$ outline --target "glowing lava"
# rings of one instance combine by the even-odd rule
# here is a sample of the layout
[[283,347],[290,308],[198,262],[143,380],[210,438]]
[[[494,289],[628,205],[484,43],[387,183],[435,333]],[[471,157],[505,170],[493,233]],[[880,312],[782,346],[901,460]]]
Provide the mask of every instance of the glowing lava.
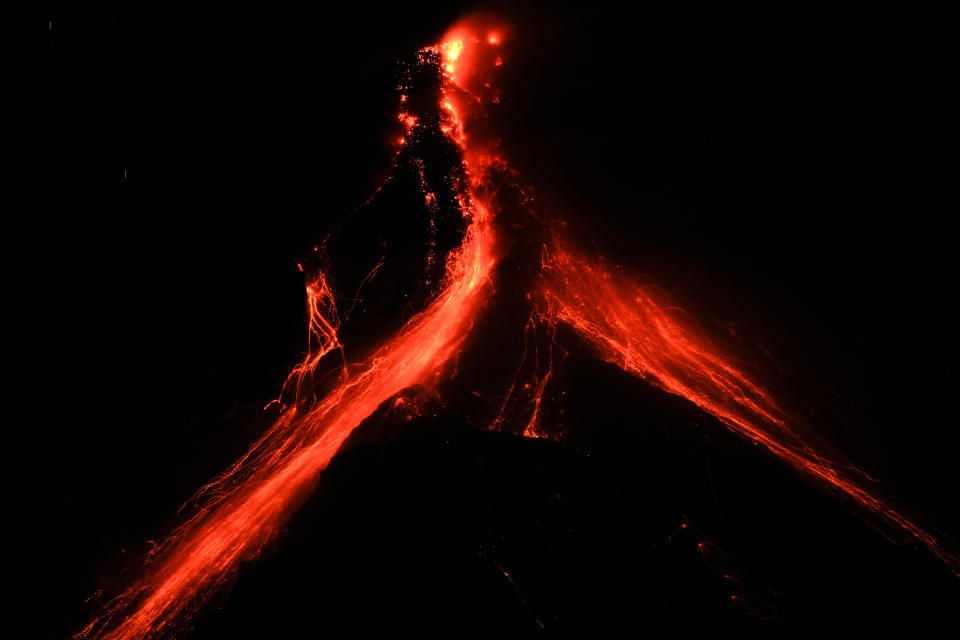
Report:
[[[457,199],[468,226],[462,246],[448,256],[445,280],[437,297],[364,362],[344,368],[342,379],[320,402],[300,402],[302,382],[331,350],[340,349],[333,295],[322,273],[307,286],[313,352],[291,373],[288,383],[296,386],[296,401],[242,459],[200,492],[208,499],[200,511],[151,554],[143,576],[109,604],[77,637],[122,640],[150,638],[175,632],[184,609],[196,605],[218,585],[226,581],[241,561],[252,559],[277,532],[295,508],[311,491],[317,478],[351,432],[389,398],[414,385],[429,385],[435,382],[468,335],[473,320],[488,294],[490,273],[494,263],[494,238],[488,209],[475,192],[473,181],[479,178],[466,167],[470,184],[462,184]],[[451,138],[465,151],[463,134]],[[452,116],[462,130],[458,113],[451,108]],[[449,101],[446,88],[441,99]]]
[[[439,65],[443,79],[437,124],[427,125],[406,111],[410,101],[402,94],[399,118],[406,128],[402,146],[424,126],[436,126],[459,150],[466,180],[452,180],[459,210],[468,225],[461,246],[448,255],[443,285],[425,308],[362,362],[342,365],[340,378],[321,399],[302,393],[307,386],[315,392],[312,375],[330,352],[343,352],[334,295],[325,276],[320,272],[307,284],[311,352],[292,372],[284,388],[293,388],[291,403],[244,457],[202,491],[203,507],[152,553],[140,578],[103,610],[77,637],[128,640],[152,638],[175,633],[184,615],[230,577],[240,562],[255,558],[314,487],[318,477],[350,433],[384,403],[408,387],[435,384],[460,350],[490,293],[497,246],[491,205],[481,188],[489,167],[504,161],[465,126],[492,96],[484,73],[503,62],[499,48],[508,32],[457,26],[439,43],[420,52],[420,62]],[[554,352],[556,324],[567,323],[592,344],[602,358],[668,392],[687,399],[815,481],[850,498],[857,506],[910,533],[956,571],[957,560],[933,537],[853,478],[849,467],[833,460],[818,450],[763,387],[751,379],[704,336],[690,328],[651,293],[556,239],[545,250],[538,291],[530,295],[542,305],[526,326],[521,368],[531,372],[530,382],[518,384],[516,375],[509,385],[499,415],[518,402],[530,407],[523,434],[543,437],[541,403],[563,356]],[[436,206],[437,195],[425,189],[422,195],[428,207]],[[549,340],[544,353],[536,336],[544,330]]]
[[779,458],[814,481],[851,499],[857,506],[902,529],[926,546],[956,572],[960,567],[955,557],[934,537],[860,483],[853,474],[866,475],[850,465],[832,459],[822,452],[761,385],[754,381],[714,344],[683,319],[685,315],[662,303],[650,288],[641,287],[557,240],[545,262],[543,290],[547,316],[570,325],[582,336],[594,345],[601,357],[651,384],[688,400],[714,416],[737,433],[764,447]]

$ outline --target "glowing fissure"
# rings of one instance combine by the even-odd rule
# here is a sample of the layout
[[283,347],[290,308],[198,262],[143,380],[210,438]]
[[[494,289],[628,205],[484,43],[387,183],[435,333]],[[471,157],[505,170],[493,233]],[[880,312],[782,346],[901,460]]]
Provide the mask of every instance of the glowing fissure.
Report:
[[[507,164],[487,145],[469,140],[465,126],[485,100],[497,101],[497,95],[477,72],[479,63],[498,67],[503,60],[496,50],[505,35],[499,28],[482,39],[458,25],[439,44],[420,51],[419,63],[437,65],[443,80],[437,121],[429,125],[407,111],[408,95],[400,95],[400,117],[407,135],[397,141],[402,150],[422,127],[435,126],[459,150],[465,177],[449,176],[457,206],[468,223],[461,245],[447,255],[444,282],[425,308],[362,363],[347,365],[338,331],[340,327],[333,289],[320,271],[307,284],[310,349],[303,362],[291,371],[280,397],[281,416],[239,461],[198,493],[199,511],[150,554],[141,576],[123,593],[111,601],[77,637],[83,639],[138,640],[176,633],[188,610],[195,608],[244,561],[255,558],[312,490],[318,477],[351,432],[390,398],[415,385],[435,385],[459,352],[491,290],[496,245],[492,206],[484,198],[482,185],[493,166],[504,170]],[[542,404],[566,352],[556,341],[556,325],[566,323],[595,348],[600,357],[666,392],[685,398],[818,483],[850,498],[858,507],[911,534],[955,571],[959,564],[939,541],[853,478],[854,468],[831,459],[816,447],[773,397],[700,333],[691,329],[652,293],[573,249],[556,235],[548,241],[534,291],[526,292],[535,307],[524,328],[524,352],[492,426],[505,428],[508,413],[519,415],[524,436],[547,437]],[[318,400],[314,373],[334,350],[344,359],[340,376]],[[430,187],[416,158],[426,209],[437,211],[437,195]],[[549,340],[541,353],[540,332]]]

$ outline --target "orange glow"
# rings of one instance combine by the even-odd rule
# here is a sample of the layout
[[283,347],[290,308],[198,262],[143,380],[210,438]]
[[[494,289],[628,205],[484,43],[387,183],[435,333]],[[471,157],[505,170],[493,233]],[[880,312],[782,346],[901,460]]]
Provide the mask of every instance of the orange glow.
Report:
[[450,41],[446,41],[440,46],[445,60],[456,61],[464,47],[463,40],[454,40]]
[[[444,67],[452,81],[460,88],[470,93],[477,93],[477,88],[483,82],[488,70],[495,66],[493,60],[495,48],[503,42],[506,26],[481,17],[473,17],[466,19],[445,33],[438,46]],[[486,37],[480,38],[478,34],[486,33]]]

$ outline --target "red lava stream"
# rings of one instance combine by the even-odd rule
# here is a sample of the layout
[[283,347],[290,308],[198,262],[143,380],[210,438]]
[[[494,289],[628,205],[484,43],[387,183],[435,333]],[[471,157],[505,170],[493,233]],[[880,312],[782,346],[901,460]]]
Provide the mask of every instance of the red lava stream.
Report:
[[[254,559],[313,489],[320,474],[352,431],[389,399],[410,386],[431,385],[448,372],[490,294],[497,249],[492,207],[478,188],[488,162],[505,162],[482,146],[475,149],[464,129],[465,114],[481,102],[471,91],[473,66],[490,57],[498,67],[503,60],[491,51],[500,45],[506,30],[477,30],[468,22],[453,28],[439,44],[422,50],[420,58],[442,64],[441,131],[460,149],[467,180],[457,186],[457,199],[468,228],[460,247],[448,254],[444,283],[425,308],[361,363],[344,364],[338,382],[317,402],[299,401],[302,382],[332,350],[342,351],[333,294],[322,274],[307,286],[312,350],[286,381],[298,398],[238,462],[200,492],[206,504],[152,553],[138,578],[104,608],[76,637],[86,639],[130,640],[152,638],[177,632],[185,616],[231,576],[240,562]],[[552,326],[565,322],[592,345],[599,356],[644,381],[690,401],[739,434],[761,446],[812,481],[849,499],[853,504],[925,545],[956,573],[959,564],[942,543],[864,485],[856,471],[820,452],[762,385],[753,380],[716,346],[678,317],[651,292],[574,249],[558,235],[545,248],[539,291],[532,292],[540,318]],[[536,435],[540,399],[552,375],[549,370],[535,383],[536,395],[527,435]],[[403,111],[399,118],[411,130],[418,122]]]

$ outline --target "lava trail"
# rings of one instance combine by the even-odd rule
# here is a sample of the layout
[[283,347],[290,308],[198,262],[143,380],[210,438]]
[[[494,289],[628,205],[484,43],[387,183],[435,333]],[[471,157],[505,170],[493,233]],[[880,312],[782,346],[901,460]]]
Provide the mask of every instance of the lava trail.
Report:
[[86,639],[134,640],[170,635],[182,624],[187,613],[230,577],[241,561],[253,559],[314,487],[317,478],[350,433],[388,399],[410,386],[434,384],[449,362],[457,354],[487,296],[495,246],[491,215],[475,188],[485,169],[479,161],[466,165],[467,146],[460,112],[455,108],[453,62],[464,46],[459,43],[425,48],[417,57],[420,67],[433,67],[440,84],[441,119],[421,125],[420,135],[426,136],[435,128],[453,144],[463,160],[457,163],[462,169],[450,182],[454,185],[456,205],[467,223],[461,246],[448,254],[441,290],[421,312],[406,322],[399,332],[375,350],[365,362],[343,367],[340,379],[320,401],[304,398],[300,388],[328,352],[341,349],[332,291],[322,274],[307,285],[312,351],[291,373],[285,386],[294,388],[294,402],[284,409],[279,419],[243,457],[199,494],[206,501],[195,516],[179,528],[150,555],[141,575],[126,591],[114,599],[76,637]]
[[[425,92],[401,86],[399,118],[406,132],[397,142],[399,156],[419,182],[422,200],[430,212],[463,218],[432,236],[426,267],[442,270],[442,282],[420,311],[371,352],[363,362],[347,364],[330,280],[321,272],[307,283],[311,351],[287,378],[280,400],[281,416],[239,461],[201,491],[199,510],[151,554],[141,574],[122,594],[110,601],[77,637],[83,640],[139,640],[174,634],[190,611],[230,578],[240,562],[255,558],[314,487],[318,477],[351,432],[390,398],[414,385],[436,385],[461,351],[481,310],[493,296],[494,265],[509,260],[507,244],[539,267],[518,293],[538,302],[527,324],[515,328],[524,335],[524,352],[494,424],[510,422],[504,417],[521,405],[527,408],[521,431],[527,436],[544,437],[544,390],[556,384],[555,368],[561,366],[565,351],[556,344],[556,327],[567,323],[596,349],[599,356],[651,384],[688,400],[813,480],[845,496],[862,509],[909,533],[956,571],[960,566],[944,545],[863,484],[858,470],[827,455],[768,391],[651,292],[574,249],[554,231],[563,225],[543,215],[539,223],[548,230],[541,265],[536,254],[543,242],[506,237],[495,224],[497,181],[521,191],[484,129],[484,103],[499,99],[484,71],[501,65],[499,46],[506,33],[501,30],[479,30],[456,26],[436,45],[420,50],[410,75],[433,82]],[[426,148],[455,157],[455,170],[442,176],[410,150]],[[344,359],[337,378],[323,394],[314,375],[334,350]],[[434,247],[445,244],[450,236],[461,240],[442,262]],[[519,235],[532,233],[520,224],[509,227]],[[521,373],[532,377],[521,385]]]
[[701,332],[684,320],[684,314],[660,301],[652,289],[638,285],[605,266],[601,261],[587,257],[557,238],[545,254],[542,293],[548,319],[567,323],[596,348],[601,358],[666,391],[686,399],[717,418],[735,432],[750,439],[814,481],[851,499],[856,505],[919,541],[957,573],[960,564],[941,542],[856,479],[867,475],[850,465],[833,459],[821,450],[766,389],[751,378]]

